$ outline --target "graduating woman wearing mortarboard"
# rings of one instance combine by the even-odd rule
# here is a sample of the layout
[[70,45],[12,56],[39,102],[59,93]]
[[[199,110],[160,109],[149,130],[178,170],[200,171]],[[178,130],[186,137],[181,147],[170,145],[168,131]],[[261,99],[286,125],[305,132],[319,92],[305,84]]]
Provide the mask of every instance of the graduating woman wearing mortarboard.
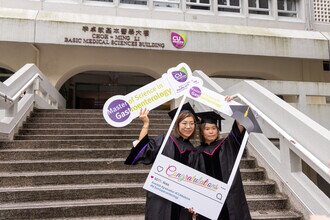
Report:
[[[196,149],[189,140],[195,136],[197,118],[194,111],[188,102],[182,106],[181,111],[175,123],[174,130],[167,141],[162,154],[171,158],[179,162],[188,165],[189,154]],[[148,114],[149,110],[141,110],[139,118],[142,120],[143,124],[139,137],[138,143],[132,149],[124,164],[133,165],[141,163],[148,165],[153,163],[164,140],[165,136],[164,134],[158,136],[154,138],[148,137],[149,121]],[[147,191],[146,207],[145,214],[145,220],[192,220],[192,214],[186,209],[159,196],[151,192]],[[177,109],[170,111],[169,114],[173,120]]]
[[[228,181],[238,153],[245,131],[244,127],[236,121],[233,124],[232,129],[226,138],[219,139],[221,127],[221,121],[223,118],[217,113],[212,111],[208,112],[195,113],[201,118],[200,131],[201,145],[197,149],[199,150],[190,156],[194,155],[194,164],[190,165],[196,169],[223,182],[227,183]],[[250,220],[251,218],[248,206],[243,187],[240,171],[238,169],[232,185],[227,197],[226,201],[218,218],[220,220]],[[198,214],[197,219],[202,220],[209,219]],[[234,97],[229,96],[225,97],[225,101],[231,101]]]

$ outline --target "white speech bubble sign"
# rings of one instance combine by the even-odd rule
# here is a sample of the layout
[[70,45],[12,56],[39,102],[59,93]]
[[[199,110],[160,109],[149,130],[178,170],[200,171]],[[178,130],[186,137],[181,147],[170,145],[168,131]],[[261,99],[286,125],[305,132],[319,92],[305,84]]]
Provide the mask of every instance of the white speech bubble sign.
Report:
[[182,63],[177,66],[169,69],[166,74],[164,73],[161,78],[154,81],[124,96],[120,95],[114,96],[107,100],[103,107],[103,116],[109,124],[115,127],[122,127],[127,125],[135,118],[139,116],[140,109],[144,108],[151,110],[165,103],[170,100],[178,98],[185,94],[187,89],[193,85],[202,85],[202,81],[200,78],[192,76],[191,70],[187,64]]

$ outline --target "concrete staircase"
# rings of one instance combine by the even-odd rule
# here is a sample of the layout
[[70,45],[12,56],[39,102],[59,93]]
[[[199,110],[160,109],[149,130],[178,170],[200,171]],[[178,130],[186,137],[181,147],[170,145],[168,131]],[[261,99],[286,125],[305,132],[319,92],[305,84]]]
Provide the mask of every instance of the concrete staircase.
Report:
[[[142,186],[150,167],[141,165],[133,166],[127,166],[123,163],[130,150],[132,141],[137,138],[142,123],[137,119],[125,128],[114,128],[106,124],[100,110],[35,110],[16,136],[14,141],[0,141],[0,219],[101,219],[116,219],[120,220],[139,219],[144,219],[145,193]],[[289,205],[286,196],[276,192],[276,187],[274,181],[267,179],[264,168],[257,167],[255,159],[245,154],[240,166],[249,205],[253,219],[280,219],[291,220],[302,219],[300,214],[288,209]],[[152,111],[150,117],[151,121],[150,136],[167,132],[170,121],[164,111]]]

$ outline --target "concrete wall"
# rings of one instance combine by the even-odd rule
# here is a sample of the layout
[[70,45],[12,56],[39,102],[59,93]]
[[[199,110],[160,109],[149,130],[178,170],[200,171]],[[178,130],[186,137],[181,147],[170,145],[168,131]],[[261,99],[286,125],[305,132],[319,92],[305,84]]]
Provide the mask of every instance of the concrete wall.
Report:
[[42,71],[59,90],[64,82],[76,74],[87,71],[112,71],[137,72],[146,74],[154,78],[158,78],[169,68],[176,65],[181,62],[185,62],[194,70],[199,69],[211,76],[241,77],[250,77],[266,79],[279,80],[312,81],[327,81],[326,77],[327,73],[322,70],[322,61],[318,60],[311,60],[273,57],[249,56],[221,54],[213,54],[184,52],[162,51],[134,49],[106,48],[42,44],[14,43],[8,43],[0,42],[0,66],[7,67],[13,71],[17,71],[20,67],[27,63],[39,63],[39,67]]

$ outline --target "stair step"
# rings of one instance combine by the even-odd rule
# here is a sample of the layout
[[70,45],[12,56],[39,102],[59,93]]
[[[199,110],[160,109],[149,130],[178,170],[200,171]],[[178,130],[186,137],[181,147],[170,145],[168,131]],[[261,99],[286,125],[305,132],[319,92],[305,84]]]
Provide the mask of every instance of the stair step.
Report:
[[275,182],[270,180],[265,180],[261,181],[243,181],[243,185],[244,189],[246,195],[274,195],[276,191],[275,186]]
[[134,170],[102,170],[80,171],[70,171],[36,172],[28,172],[0,173],[1,182],[0,183],[0,187],[21,187],[49,185],[74,184],[94,184],[105,183],[103,184],[118,182],[122,181],[125,182],[134,182],[138,181],[145,180],[150,170],[138,170]]
[[[21,202],[43,201],[48,200],[64,200],[87,199],[113,198],[126,197],[145,197],[145,191],[142,187],[144,183],[144,179],[138,182],[130,183],[87,184],[63,185],[50,185],[19,187],[6,187],[0,188],[0,203]],[[267,189],[271,187],[275,187],[274,183],[260,181],[252,184],[247,182],[243,182],[246,195],[255,195],[253,196],[270,194],[271,192],[267,193]]]
[[136,137],[128,139],[117,139],[119,140],[114,139],[108,140],[110,139],[92,139],[78,140],[80,139],[74,140],[24,140],[4,141],[0,141],[0,149],[18,149],[25,148],[23,149],[34,148],[46,148],[44,147],[51,148],[114,148],[118,149],[123,148],[132,147],[132,142],[138,138]]
[[[117,215],[115,216],[93,216],[87,217],[69,218],[65,218],[65,220],[92,220],[90,219],[97,220],[144,220],[145,218],[145,216],[143,215]],[[48,219],[51,220],[63,220],[63,218],[51,218],[53,219]]]
[[86,200],[51,201],[41,202],[19,203],[12,203],[2,204],[0,208],[0,219],[20,219],[28,217],[30,219],[37,219],[41,217],[44,219],[47,218],[56,218],[96,216],[116,215],[143,214],[144,210],[145,198],[118,198],[116,199],[108,199]]
[[125,158],[129,153],[131,148],[113,149],[103,148],[99,148],[91,149],[93,148],[85,149],[70,148],[62,149],[44,149],[5,149],[0,151],[0,161],[21,160],[29,160],[52,159],[71,159],[76,160],[74,159],[91,158],[118,158],[116,157]]
[[247,157],[245,153],[241,159],[240,165],[240,169],[246,169],[255,168],[256,166],[256,162],[255,158],[251,157]]
[[[132,139],[134,140],[138,138],[137,134],[133,134],[129,135],[130,134],[120,135],[94,135],[88,134],[90,135],[86,135],[80,134],[82,135],[15,135],[15,139],[20,140],[70,140],[94,139],[92,140],[98,139],[96,140],[103,139],[114,140],[128,139]],[[152,137],[153,137],[153,135],[149,135]]]
[[[91,117],[87,118],[29,118],[27,119],[27,123],[87,123],[93,123],[91,124],[98,123],[102,123],[107,124],[104,118],[94,118]],[[149,118],[153,121],[150,121],[154,124],[170,124],[171,122],[171,120],[170,119],[154,118]],[[137,123],[141,124],[141,122],[139,121],[134,122]]]
[[21,203],[24,202],[32,202],[66,200],[95,199],[109,199],[118,198],[141,197],[145,197],[145,191],[142,187],[144,183],[109,183],[109,184],[67,185],[54,185],[33,187],[7,188],[0,188],[0,203],[14,203],[18,201]]
[[265,179],[264,170],[265,169],[261,168],[257,167],[258,168],[246,169],[240,169],[241,175],[243,181],[248,181],[263,180]]
[[[41,118],[104,118],[103,115],[102,111],[98,112],[82,112],[78,113],[74,112],[38,112],[32,113],[30,117],[32,118],[36,117]],[[148,115],[150,119],[155,118],[159,118],[170,119],[170,117],[166,114],[159,112],[157,113],[153,112],[152,114]]]
[[287,198],[286,198],[281,195],[246,195],[250,211],[254,211],[259,210],[259,211],[264,210],[282,210],[286,208],[287,202]]
[[264,210],[260,211],[253,211],[251,212],[251,216],[253,220],[298,220],[302,219],[302,215],[292,211],[284,210],[280,211],[276,210]]
[[[22,128],[39,129],[53,129],[57,128],[62,129],[69,129],[73,128],[77,129],[82,128],[89,129],[96,128],[100,128],[104,129],[108,128],[114,128],[110,125],[105,123],[92,123],[88,124],[84,123],[51,123],[53,124],[45,123],[25,123]],[[158,124],[160,123],[156,124],[151,124],[149,128],[150,130],[159,128],[168,129],[170,125],[170,123]],[[122,128],[125,129],[141,129],[142,125],[141,121],[138,123],[132,123]]]
[[[106,135],[119,135],[123,134],[128,135],[132,134],[136,137],[138,137],[138,133],[139,135],[141,129],[139,128],[134,129],[130,128],[109,128],[99,129],[95,128],[91,129],[84,128],[78,129],[65,129],[67,128],[59,129],[44,129],[40,128],[42,129],[22,129],[19,131],[19,135]],[[168,129],[160,129],[154,128],[156,129],[150,129],[149,135],[158,135],[163,133],[167,133]]]
[[0,172],[45,172],[54,171],[93,170],[115,170],[113,169],[121,170],[128,169],[126,170],[135,169],[150,167],[142,164],[140,164],[133,166],[128,166],[124,164],[125,158],[104,158],[98,157],[100,158],[86,159],[70,159],[64,160],[66,159],[54,160],[37,160],[33,158],[33,160],[24,160],[4,161],[0,161]]
[[[63,162],[59,160],[61,160],[64,162],[68,162],[67,159],[71,159],[71,162],[79,162],[80,159],[97,159],[101,160],[108,162],[112,159],[117,158],[126,158],[132,148],[122,148],[118,149],[112,148],[39,148],[35,149],[31,148],[26,149],[2,149],[0,152],[0,164],[8,161],[18,160],[18,162],[22,160],[27,161],[31,160],[32,161],[38,162],[38,160],[45,160],[38,163],[42,163],[51,162],[47,160],[58,160],[57,162]],[[255,160],[248,158],[241,158],[241,168],[245,169],[254,168],[251,164]],[[93,162],[92,160],[88,162]]]
[[[124,215],[133,214],[140,214],[144,213],[145,199],[144,197],[128,197],[130,198],[96,199],[68,200],[52,201],[31,202],[17,203],[3,203],[0,208],[0,217],[7,218],[13,215],[19,217],[24,215],[30,218],[43,216],[43,218],[66,217],[92,216],[95,215],[106,215],[110,214],[115,215],[126,214]],[[262,200],[258,198],[248,196],[247,198],[250,209],[253,212],[258,210],[259,214],[263,211],[273,210],[275,208],[285,206],[285,198],[279,196],[271,198],[264,197],[262,202]],[[261,208],[257,207],[261,205]]]
[[[254,212],[251,212],[251,216],[253,220],[299,220],[303,217],[299,214],[291,211],[263,211],[259,212],[258,211]],[[145,216],[143,215],[124,215],[122,216],[95,216],[84,218],[66,218],[66,220],[91,220],[89,219],[98,220],[144,220]],[[54,220],[60,220],[58,219],[51,219]],[[62,217],[61,220],[63,220]]]
[[[71,113],[94,113],[92,112],[98,113],[102,113],[103,110],[101,109],[39,109],[35,108],[33,111],[33,112],[38,113],[66,113],[64,112]],[[169,110],[167,110],[153,109],[151,113],[149,114],[167,114]]]
[[[82,171],[78,170],[66,171],[38,172],[10,172],[12,173],[2,172],[0,173],[0,177],[2,181],[0,183],[0,187],[17,186],[49,185],[58,184],[82,184],[105,183],[112,183],[121,180],[137,182],[141,181],[145,181],[150,169],[145,169],[146,167],[143,169],[113,170],[86,170]],[[257,168],[255,169],[242,169],[241,173],[243,181],[252,180],[263,180],[263,172]]]
[[[29,160],[25,157],[21,160],[10,160],[6,157],[4,161],[0,161],[0,172],[27,172],[34,171],[41,172],[54,171],[77,170],[98,170],[121,169],[134,169],[146,167],[146,165],[140,164],[133,166],[128,166],[124,164],[125,158],[115,157],[117,158],[104,158],[100,157],[96,158],[81,158],[65,159],[62,157],[56,160],[53,158],[48,159],[42,158],[38,159],[34,157]],[[242,158],[240,165],[241,169],[252,168],[252,167],[245,165],[247,159]]]
[[[0,149],[36,149],[55,148],[59,149],[64,148],[62,149],[69,148],[76,148],[80,149],[85,148],[111,148],[116,149],[127,148],[131,148],[133,141],[137,139],[137,134],[135,137],[119,139],[89,139],[59,140],[61,139],[53,140],[33,140],[31,137],[31,140],[24,140],[4,141],[0,141]],[[198,140],[194,140],[194,144],[196,145],[198,144]],[[246,156],[246,152],[245,150],[243,156]]]
[[[15,135],[14,139],[17,140],[55,140],[59,141],[64,140],[75,140],[73,141],[80,140],[101,140],[116,141],[120,141],[129,139],[133,141],[137,139],[138,138],[138,134],[123,134],[121,135],[117,134],[113,135],[95,134],[76,134],[74,135]],[[149,137],[155,137],[158,135],[152,134],[150,134]],[[196,141],[198,142],[194,143],[195,145],[199,143],[197,139]]]

